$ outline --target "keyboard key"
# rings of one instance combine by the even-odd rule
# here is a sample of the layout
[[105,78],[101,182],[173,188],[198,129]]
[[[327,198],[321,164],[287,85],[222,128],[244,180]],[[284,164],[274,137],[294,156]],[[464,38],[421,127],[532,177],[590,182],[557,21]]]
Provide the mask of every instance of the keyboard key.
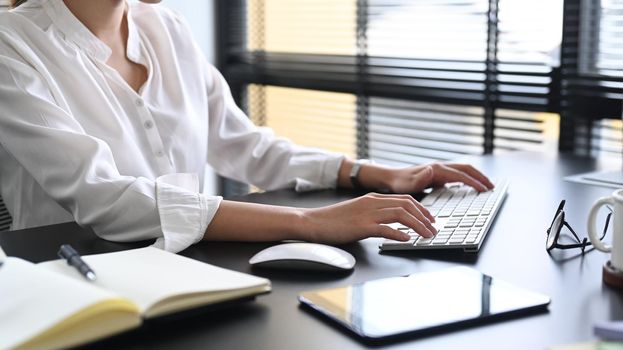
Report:
[[441,191],[433,191],[425,197],[420,203],[425,206],[430,205],[432,205],[436,202],[439,197],[441,193]]
[[390,227],[390,228],[398,230],[398,229],[403,228],[407,228],[408,230],[408,227],[400,223],[396,222],[397,223],[386,224],[386,226]]
[[420,238],[416,243],[416,245],[420,246],[421,245],[430,245],[431,241],[432,243],[433,238]]
[[386,239],[385,239],[382,244],[383,247],[387,248],[408,247],[412,247],[415,243],[416,239],[412,239],[410,240],[405,242]]

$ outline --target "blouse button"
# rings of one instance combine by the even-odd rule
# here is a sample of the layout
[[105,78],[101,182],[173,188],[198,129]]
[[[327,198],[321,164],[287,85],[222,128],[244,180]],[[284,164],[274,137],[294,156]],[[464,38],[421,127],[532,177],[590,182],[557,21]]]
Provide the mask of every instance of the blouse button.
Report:
[[164,156],[164,152],[163,151],[159,151],[155,154],[159,157],[160,157]]
[[144,102],[142,98],[141,100],[140,98],[135,101],[137,102],[135,102],[138,107],[142,107],[144,106]]
[[151,129],[153,126],[154,125],[152,121],[149,120],[144,123],[144,127],[147,129]]

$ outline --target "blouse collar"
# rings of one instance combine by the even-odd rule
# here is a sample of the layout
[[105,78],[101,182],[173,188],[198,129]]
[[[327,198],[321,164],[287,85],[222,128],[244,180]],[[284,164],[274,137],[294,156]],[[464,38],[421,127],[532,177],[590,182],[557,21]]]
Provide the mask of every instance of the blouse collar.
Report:
[[[67,39],[74,42],[79,47],[99,61],[106,62],[112,53],[111,49],[98,38],[83,24],[73,14],[67,7],[62,0],[48,0],[43,3],[44,8],[57,28],[64,34]],[[140,43],[137,29],[131,15],[131,6],[127,5],[127,9],[128,37],[126,50],[128,58],[134,61],[138,61],[140,54]]]

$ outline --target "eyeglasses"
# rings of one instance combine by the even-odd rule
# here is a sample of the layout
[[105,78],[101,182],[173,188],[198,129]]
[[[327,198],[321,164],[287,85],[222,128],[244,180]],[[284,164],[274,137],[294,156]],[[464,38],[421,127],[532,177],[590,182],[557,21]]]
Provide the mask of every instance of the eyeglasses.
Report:
[[[546,248],[548,252],[555,248],[566,249],[581,248],[583,254],[586,247],[591,245],[587,238],[581,240],[572,228],[565,220],[565,213],[563,209],[565,204],[565,200],[562,200],[559,205],[553,220],[550,226],[547,230]],[[566,244],[558,243],[561,230],[563,226],[569,229],[577,243],[571,244]],[[603,232],[600,238],[601,241],[606,235],[612,213],[612,209],[609,208],[610,212],[607,216]]]

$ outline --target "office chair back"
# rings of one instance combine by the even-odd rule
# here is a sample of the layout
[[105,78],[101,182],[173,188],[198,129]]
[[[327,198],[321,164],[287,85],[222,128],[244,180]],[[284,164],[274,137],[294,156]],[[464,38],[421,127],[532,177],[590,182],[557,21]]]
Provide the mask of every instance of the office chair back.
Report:
[[12,218],[7,209],[1,196],[0,197],[0,231],[4,231],[9,230],[10,227],[12,222]]

